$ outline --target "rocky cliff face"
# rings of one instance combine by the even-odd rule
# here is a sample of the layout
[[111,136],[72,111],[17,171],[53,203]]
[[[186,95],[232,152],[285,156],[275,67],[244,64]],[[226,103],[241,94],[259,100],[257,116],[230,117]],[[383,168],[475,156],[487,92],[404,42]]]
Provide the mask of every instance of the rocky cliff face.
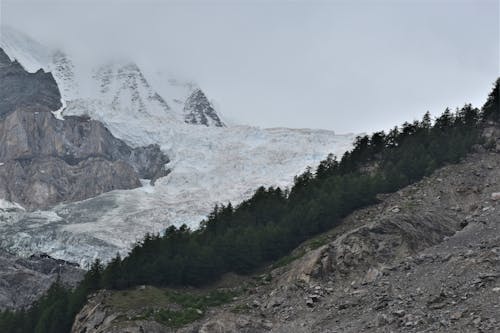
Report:
[[123,312],[118,312],[113,307],[104,305],[112,295],[111,292],[102,291],[91,296],[88,303],[75,319],[72,332],[76,332],[95,333],[99,332],[114,333],[120,333],[124,332],[131,333],[141,333],[145,332],[152,333],[173,333],[174,329],[169,329],[163,325],[151,320],[136,320],[123,322],[116,319],[121,318],[134,317],[138,317],[138,313],[134,314]]
[[[290,256],[296,259],[286,266],[268,270],[266,274],[252,279],[237,280],[236,285],[244,291],[230,304],[208,310],[203,319],[181,328],[177,332],[418,332],[496,332],[499,326],[500,309],[497,305],[500,294],[500,219],[498,213],[500,202],[500,170],[496,167],[500,162],[500,154],[477,146],[477,151],[462,162],[436,171],[432,176],[392,194],[380,196],[381,203],[358,211],[347,217],[339,227],[302,245]],[[84,311],[104,312],[99,302],[85,307]],[[86,332],[113,332],[105,328],[114,326],[108,323]],[[90,316],[82,320],[77,327],[84,327]],[[117,320],[108,312],[106,316],[112,322]],[[137,320],[125,325],[138,326]]]
[[121,161],[131,166],[140,178],[150,179],[162,176],[162,166],[168,162],[168,158],[162,153],[157,145],[151,145],[146,147],[132,148],[112,135],[102,123],[83,117],[65,117],[64,121],[55,118],[51,112],[38,112],[23,109],[14,112],[0,120],[0,161],[15,160],[28,160],[38,157],[58,157],[68,164],[75,165],[82,161],[94,157],[99,157],[112,161]]
[[77,201],[92,197],[102,193],[117,189],[135,188],[142,185],[132,167],[122,161],[111,161],[98,157],[88,158],[74,165],[68,164],[64,160],[53,157],[40,157],[26,160],[13,160],[5,162],[0,168],[0,197],[6,200],[18,203],[28,209],[47,208],[61,202]]
[[76,266],[60,260],[56,260],[42,254],[33,256],[29,258],[20,258],[6,252],[0,250],[0,310],[25,308],[31,304],[41,296],[56,280],[59,276],[61,282],[66,285],[73,286],[83,278],[84,271]]
[[27,73],[18,63],[10,61],[0,48],[0,96],[0,133],[0,199],[19,203],[29,209],[46,208],[62,202],[83,200],[114,189],[131,189],[141,185],[139,179],[144,178],[154,180],[167,174],[165,167],[168,159],[161,151],[157,145],[133,148],[113,136],[102,123],[83,117],[67,117],[62,120],[56,118],[52,112],[61,106],[58,88],[51,74],[40,71],[33,74]]
[[46,73],[41,69],[35,73],[29,73],[16,61],[12,62],[0,47],[0,119],[6,115],[18,109],[29,107],[33,109],[44,110],[57,110],[62,106],[61,101],[61,97],[55,81],[50,73]]

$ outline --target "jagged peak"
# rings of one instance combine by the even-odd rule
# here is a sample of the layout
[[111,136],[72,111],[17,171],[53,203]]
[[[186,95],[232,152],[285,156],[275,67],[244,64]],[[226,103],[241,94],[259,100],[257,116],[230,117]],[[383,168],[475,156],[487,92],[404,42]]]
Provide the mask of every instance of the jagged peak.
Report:
[[[161,120],[178,124],[190,124],[220,127],[224,126],[215,109],[199,86],[194,81],[182,79],[172,74],[148,72],[149,68],[156,72],[163,70],[153,69],[147,64],[136,63],[133,59],[124,56],[102,59],[82,59],[78,54],[66,53],[65,50],[47,48],[27,35],[13,28],[2,26],[1,45],[5,45],[5,53],[12,60],[17,60],[28,72],[35,73],[41,68],[46,72],[52,72],[58,85],[65,103],[73,106],[64,110],[65,115],[74,114],[83,114],[90,112],[95,117],[99,117],[100,109],[104,111],[106,107],[125,112],[131,111],[135,114],[140,113],[147,117],[155,117]],[[97,104],[101,105],[98,109],[94,108]],[[115,113],[117,117],[122,117],[119,113]]]
[[203,91],[199,88],[195,88],[187,99],[185,103],[184,109],[185,117],[185,122],[189,124],[203,125],[208,126],[225,127],[224,123],[221,120],[217,114],[213,106],[208,99]]

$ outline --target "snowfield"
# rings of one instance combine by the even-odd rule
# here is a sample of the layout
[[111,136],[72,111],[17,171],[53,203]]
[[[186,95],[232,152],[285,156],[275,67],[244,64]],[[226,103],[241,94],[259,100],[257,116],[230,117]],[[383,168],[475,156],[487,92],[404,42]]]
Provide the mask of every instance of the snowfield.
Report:
[[[216,203],[238,203],[251,196],[259,186],[291,186],[294,177],[308,166],[315,166],[330,153],[340,156],[352,146],[355,135],[336,135],[333,131],[321,130],[276,128],[264,129],[248,126],[219,127],[185,124],[183,116],[183,104],[190,92],[198,88],[193,82],[185,83],[167,76],[163,81],[157,74],[147,76],[134,64],[112,64],[80,67],[61,52],[53,56],[39,44],[10,29],[3,29],[1,45],[9,56],[16,59],[28,70],[35,71],[41,68],[52,71],[61,90],[65,108],[56,115],[87,115],[104,123],[115,136],[134,146],[157,143],[171,160],[166,167],[172,171],[168,176],[158,179],[154,186],[144,179],[142,188],[112,191],[84,201],[58,205],[47,211],[26,212],[16,204],[0,201],[0,246],[21,255],[29,255],[35,252],[44,252],[54,257],[80,263],[84,267],[96,258],[107,261],[119,253],[124,254],[148,232],[153,233],[160,232],[170,225],[186,224],[195,229]],[[86,74],[83,68],[91,68]]]

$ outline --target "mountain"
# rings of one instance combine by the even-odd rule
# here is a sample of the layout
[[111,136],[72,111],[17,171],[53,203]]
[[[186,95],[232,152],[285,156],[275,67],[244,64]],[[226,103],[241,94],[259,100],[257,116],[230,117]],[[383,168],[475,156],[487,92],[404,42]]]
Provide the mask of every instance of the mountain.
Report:
[[26,72],[18,62],[11,62],[0,47],[0,96],[2,100],[0,104],[0,186],[1,199],[17,203],[29,209],[48,208],[60,202],[68,202],[82,200],[115,189],[128,189],[140,186],[140,178],[156,179],[167,174],[164,166],[169,160],[160,150],[158,146],[139,147],[134,149],[112,135],[101,123],[83,117],[69,116],[61,120],[56,118],[52,112],[61,108],[60,94],[56,83],[51,74],[40,70],[33,74]]
[[27,73],[17,61],[11,62],[8,56],[0,48],[0,117],[3,118],[9,114],[21,108],[34,108],[44,111],[58,110],[62,107],[60,94],[56,83],[51,74],[47,73],[40,69],[34,73]]
[[0,288],[0,311],[7,308],[14,309],[20,309],[28,307],[42,296],[50,287],[54,283],[59,279],[64,285],[73,287],[81,281],[85,272],[73,264],[51,258],[44,254],[35,254],[27,258],[20,258],[12,254],[0,250],[0,280],[2,284]]
[[[500,128],[498,121],[498,94],[492,92],[482,110],[466,105],[452,114],[448,109],[431,124],[427,113],[421,121],[407,122],[388,133],[380,132],[358,138],[354,147],[339,161],[329,157],[321,162],[313,174],[309,169],[296,177],[292,188],[286,192],[276,188],[259,188],[252,197],[235,207],[228,205],[216,207],[198,230],[170,227],[161,235],[149,235],[125,257],[115,257],[105,268],[96,260],[76,289],[70,290],[56,284],[28,315],[29,323],[23,325],[24,313],[0,315],[0,325],[12,330],[22,325],[21,332],[31,332],[34,326],[48,332],[270,332],[423,332],[496,332],[500,311],[496,305],[500,287],[498,205],[500,194],[498,179]],[[500,78],[493,90],[498,92]]]
[[28,72],[34,72],[42,69],[53,74],[61,92],[63,100],[66,105],[66,115],[85,113],[91,117],[96,112],[95,108],[103,108],[114,112],[123,113],[130,112],[138,114],[146,114],[176,122],[184,122],[188,124],[223,127],[223,123],[201,89],[195,83],[182,81],[167,77],[163,73],[159,79],[154,78],[158,73],[150,75],[162,92],[162,96],[153,88],[140,68],[132,61],[114,59],[107,62],[95,64],[89,64],[84,61],[76,62],[64,52],[47,48],[24,34],[8,26],[1,26],[1,34],[0,45],[10,57],[21,63]]
[[184,110],[185,114],[185,121],[190,124],[201,124],[207,126],[212,126],[223,127],[224,125],[218,116],[213,107],[201,89],[195,89],[185,102]]
[[[336,135],[333,131],[283,128],[264,129],[248,126],[226,126],[200,86],[190,81],[182,80],[167,72],[158,71],[146,72],[132,61],[102,59],[95,63],[85,62],[67,52],[51,50],[12,28],[2,27],[0,44],[10,59],[15,60],[30,73],[51,72],[60,91],[61,101],[56,97],[51,111],[56,119],[44,114],[49,124],[39,131],[63,126],[63,118],[85,127],[99,122],[83,136],[89,140],[96,132],[105,135],[103,128],[109,129],[109,134],[129,147],[121,157],[106,156],[106,163],[124,161],[138,173],[138,178],[131,177],[127,186],[114,186],[108,182],[105,193],[89,192],[85,195],[74,196],[72,200],[58,199],[34,205],[23,202],[11,203],[14,208],[0,213],[1,217],[10,223],[0,224],[0,247],[24,256],[40,252],[47,253],[53,257],[79,263],[85,267],[97,257],[107,262],[118,252],[125,255],[132,245],[147,233],[163,231],[167,226],[185,224],[195,227],[210,212],[216,203],[239,202],[249,197],[258,186],[288,186],[292,184],[294,176],[310,165],[314,165],[330,153],[341,155],[352,145],[355,135]],[[137,166],[149,153],[134,153],[147,147],[158,147],[157,158],[151,160],[156,171],[169,173],[162,177]],[[61,151],[75,149],[71,144]],[[53,143],[45,142],[44,146],[51,147]],[[15,199],[4,195],[4,199]],[[131,162],[132,156],[138,160]]]
[[[0,77],[5,90],[0,106],[0,253],[0,307],[18,308],[32,304],[31,309],[0,312],[0,331],[11,332],[271,332],[388,332],[392,331],[493,332],[498,329],[500,280],[498,223],[500,130],[498,101],[499,79],[482,110],[467,104],[453,113],[448,109],[433,122],[428,112],[420,121],[407,122],[391,130],[357,137],[351,150],[352,137],[316,130],[264,129],[242,126],[216,126],[213,108],[203,92],[193,87],[176,106],[133,61],[91,65],[87,71],[69,55],[56,52],[61,74],[58,79],[44,69],[25,70],[36,61],[45,59],[37,44],[24,43],[21,35],[14,34],[4,50],[0,49]],[[76,265],[57,257],[88,265],[85,275]],[[325,152],[344,153],[339,160]],[[161,87],[176,86],[172,80]]]

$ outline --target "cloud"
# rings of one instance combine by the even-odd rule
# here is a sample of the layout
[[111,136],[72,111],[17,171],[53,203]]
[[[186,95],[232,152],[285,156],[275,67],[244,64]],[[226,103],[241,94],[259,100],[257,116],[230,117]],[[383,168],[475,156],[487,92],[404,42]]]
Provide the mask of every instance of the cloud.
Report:
[[342,132],[372,131],[419,117],[428,109],[436,115],[447,106],[455,107],[470,101],[477,105],[484,101],[493,81],[499,74],[499,6],[497,1],[370,1],[315,1],[42,1],[2,0],[1,22],[21,29],[44,43],[72,49],[84,57],[99,58],[118,55],[135,59],[141,66],[170,71],[182,77],[195,79],[218,103],[223,113],[242,122],[268,127],[277,126],[326,128]]

